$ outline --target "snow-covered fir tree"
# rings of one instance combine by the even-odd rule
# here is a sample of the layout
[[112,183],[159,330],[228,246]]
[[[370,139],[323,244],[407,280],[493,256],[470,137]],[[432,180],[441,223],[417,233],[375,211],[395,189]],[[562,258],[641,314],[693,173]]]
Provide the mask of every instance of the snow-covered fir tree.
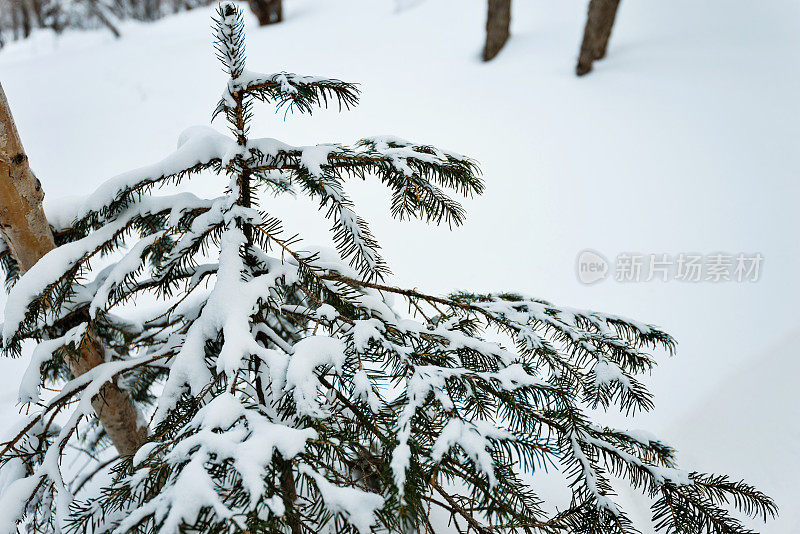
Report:
[[[449,517],[450,529],[457,532],[600,533],[650,531],[694,534],[751,532],[736,519],[736,510],[765,520],[776,513],[774,502],[751,486],[721,476],[682,471],[674,465],[674,450],[650,435],[605,427],[592,420],[598,409],[618,408],[630,414],[653,407],[651,396],[638,377],[654,368],[653,350],[673,351],[674,340],[656,327],[608,314],[565,308],[522,295],[458,293],[443,298],[389,285],[377,242],[344,191],[348,179],[378,179],[391,190],[391,215],[459,225],[465,211],[444,190],[470,195],[484,191],[475,162],[459,154],[391,137],[364,138],[356,143],[296,146],[248,135],[254,101],[263,101],[303,113],[331,104],[348,109],[357,103],[358,87],[338,80],[284,73],[262,74],[246,70],[242,17],[236,5],[224,4],[216,19],[216,48],[230,79],[214,114],[227,120],[231,136],[206,127],[192,127],[180,137],[177,151],[159,163],[118,176],[93,193],[67,218],[53,223],[59,245],[20,278],[9,253],[1,255],[11,286],[3,329],[5,351],[20,356],[27,339],[36,343],[18,394],[28,414],[15,436],[0,447],[0,520],[9,531],[52,532],[290,532],[434,532],[431,515]],[[137,404],[148,438],[134,455],[116,456],[90,402],[108,380],[115,380]],[[336,250],[306,246],[269,212],[274,195],[305,195],[319,202],[320,212],[331,221]],[[573,501],[557,510],[531,487],[528,475],[546,469],[562,472]],[[652,525],[633,525],[613,492],[619,483],[634,487],[652,508]],[[217,175],[218,196],[203,199],[189,191],[155,195],[156,188],[189,183],[200,174]],[[65,362],[96,340],[105,348],[105,362],[74,378]]]

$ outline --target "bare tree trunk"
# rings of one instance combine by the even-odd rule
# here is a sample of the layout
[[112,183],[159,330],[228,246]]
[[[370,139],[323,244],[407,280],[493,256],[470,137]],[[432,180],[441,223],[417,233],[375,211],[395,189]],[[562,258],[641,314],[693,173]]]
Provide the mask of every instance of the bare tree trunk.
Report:
[[608,45],[620,0],[590,0],[586,24],[578,62],[576,72],[578,76],[583,76],[592,70],[593,62],[605,57]]
[[257,18],[260,26],[263,26],[280,22],[283,20],[282,13],[282,0],[248,0],[251,9]]
[[36,23],[36,27],[43,28],[44,26],[44,22],[42,10],[42,4],[41,0],[27,0],[26,4]]
[[105,14],[102,9],[98,4],[96,0],[88,0],[89,7],[93,14],[111,31],[115,38],[120,38],[121,34],[117,28]]
[[[30,168],[4,92],[0,84],[0,231],[19,265],[21,272],[25,272],[47,253],[55,248],[53,236],[42,206],[44,195],[38,180]],[[109,382],[104,385],[100,392],[92,401],[92,405],[111,440],[121,455],[133,454],[146,439],[148,429],[139,427],[138,412],[130,397],[114,383]],[[104,348],[92,334],[79,355],[66,362],[74,376],[78,376],[104,362]]]
[[12,3],[10,6],[11,18],[13,30],[13,38],[15,41],[19,39],[19,32],[20,26],[18,18],[19,18],[19,15],[16,4]]
[[23,0],[18,0],[18,8],[20,11],[22,19],[23,31],[23,37],[25,38],[29,37],[32,32],[32,25],[31,14],[28,8],[27,3]]
[[154,21],[160,19],[161,9],[161,0],[145,0],[144,5],[145,11],[144,15],[146,20],[150,21]]
[[483,60],[488,61],[494,58],[504,46],[510,35],[511,0],[488,0],[488,8],[486,28],[486,39],[483,54]]

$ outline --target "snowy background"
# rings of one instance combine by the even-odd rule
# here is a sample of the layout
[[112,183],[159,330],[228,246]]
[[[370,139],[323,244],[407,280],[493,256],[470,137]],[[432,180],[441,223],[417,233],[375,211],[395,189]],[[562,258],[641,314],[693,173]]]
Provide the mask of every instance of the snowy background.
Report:
[[[253,133],[297,144],[354,140],[367,135],[392,134],[468,154],[480,162],[488,188],[482,197],[467,201],[468,222],[454,231],[390,219],[387,195],[377,186],[362,185],[353,193],[360,213],[370,222],[393,272],[392,283],[442,293],[457,289],[518,291],[564,305],[612,312],[659,325],[678,338],[678,356],[664,359],[648,382],[656,396],[656,411],[624,426],[650,429],[680,450],[683,466],[743,477],[777,499],[782,517],[761,531],[784,534],[800,532],[800,492],[795,481],[800,472],[800,404],[796,393],[800,367],[798,300],[800,296],[800,210],[796,207],[800,192],[800,5],[794,0],[731,1],[643,0],[622,4],[607,57],[583,80],[572,73],[585,17],[586,0],[515,0],[510,41],[494,62],[480,63],[486,0],[429,0],[407,3],[402,11],[390,0],[285,0],[285,23],[259,30],[248,18],[249,65],[251,69],[321,75],[362,83],[362,104],[350,113],[320,112],[311,117],[273,115],[268,108],[257,109]],[[211,51],[210,9],[201,9],[147,25],[125,24],[120,41],[103,32],[69,33],[58,39],[45,31],[0,50],[0,75],[32,163],[52,205],[87,193],[112,175],[158,160],[171,151],[185,126],[206,123],[226,81]],[[757,283],[620,283],[611,279],[586,287],[575,278],[575,256],[589,247],[612,259],[619,253],[761,253],[765,260]],[[311,242],[328,242],[327,224],[283,200],[268,208]],[[16,391],[24,362],[0,360],[0,426],[16,417]]]

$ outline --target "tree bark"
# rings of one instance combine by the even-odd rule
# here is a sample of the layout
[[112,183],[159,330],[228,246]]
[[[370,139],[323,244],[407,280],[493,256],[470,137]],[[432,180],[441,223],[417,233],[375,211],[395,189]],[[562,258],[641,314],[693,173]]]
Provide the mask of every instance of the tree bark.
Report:
[[576,72],[578,76],[583,76],[592,70],[593,62],[605,57],[608,45],[620,0],[590,0],[588,10],[587,19]]
[[260,26],[263,26],[280,22],[283,20],[282,13],[282,0],[248,0],[251,9],[257,18]]
[[273,456],[276,461],[276,466],[280,473],[280,480],[282,492],[282,498],[285,509],[284,517],[289,524],[290,528],[292,534],[303,534],[303,530],[300,518],[297,513],[295,503],[297,496],[296,484],[292,469],[292,461],[283,459],[281,455],[276,452]]
[[[39,181],[31,170],[3,89],[0,84],[0,231],[23,274],[48,252],[55,248],[53,236],[42,206],[44,195]],[[130,397],[114,383],[110,382],[104,385],[97,396],[92,401],[92,406],[115,447],[122,456],[132,454],[146,441],[147,429],[139,426],[138,411]],[[67,363],[73,375],[78,376],[104,362],[105,350],[92,333],[77,357],[69,359]]]
[[511,0],[488,0],[488,7],[486,29],[486,39],[483,54],[483,60],[488,61],[494,58],[504,46],[510,35]]

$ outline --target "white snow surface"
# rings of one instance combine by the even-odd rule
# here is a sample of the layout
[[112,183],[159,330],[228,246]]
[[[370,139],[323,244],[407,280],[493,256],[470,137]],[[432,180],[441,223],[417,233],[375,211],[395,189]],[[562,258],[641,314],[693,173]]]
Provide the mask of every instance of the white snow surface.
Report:
[[[747,479],[777,499],[782,518],[756,530],[768,534],[800,533],[797,444],[800,428],[795,382],[798,375],[797,316],[799,241],[788,233],[799,227],[800,109],[800,4],[793,0],[752,2],[643,0],[622,5],[607,56],[588,77],[577,79],[572,72],[585,14],[586,0],[514,2],[511,41],[491,64],[479,62],[485,0],[431,0],[404,2],[400,11],[393,0],[286,0],[286,22],[262,30],[248,17],[248,66],[259,71],[288,71],[361,83],[362,104],[352,112],[319,111],[311,117],[278,113],[257,105],[252,137],[275,137],[295,146],[352,141],[385,133],[462,152],[479,160],[488,186],[484,196],[467,201],[468,222],[456,231],[389,219],[387,194],[377,184],[351,184],[349,190],[360,213],[369,223],[394,274],[390,283],[443,293],[458,289],[520,292],[560,304],[615,313],[659,325],[678,338],[677,358],[663,359],[648,383],[656,395],[656,411],[629,422],[611,414],[608,424],[645,429],[679,449],[683,468],[725,472]],[[211,9],[202,9],[149,25],[123,24],[124,37],[116,41],[104,32],[69,33],[59,38],[45,32],[0,50],[0,75],[33,166],[45,189],[48,214],[61,227],[65,215],[95,205],[84,197],[113,175],[134,179],[140,169],[169,155],[186,126],[206,122],[226,81],[215,60],[208,31]],[[612,259],[619,253],[759,252],[766,258],[758,283],[620,283],[610,280],[586,287],[575,278],[575,256],[588,247]],[[312,214],[313,202],[269,199],[268,209],[311,243],[328,243],[328,222]],[[30,358],[0,361],[5,388],[0,388],[0,425],[6,429],[15,423],[18,384]],[[210,133],[201,141],[216,152],[222,139]]]

